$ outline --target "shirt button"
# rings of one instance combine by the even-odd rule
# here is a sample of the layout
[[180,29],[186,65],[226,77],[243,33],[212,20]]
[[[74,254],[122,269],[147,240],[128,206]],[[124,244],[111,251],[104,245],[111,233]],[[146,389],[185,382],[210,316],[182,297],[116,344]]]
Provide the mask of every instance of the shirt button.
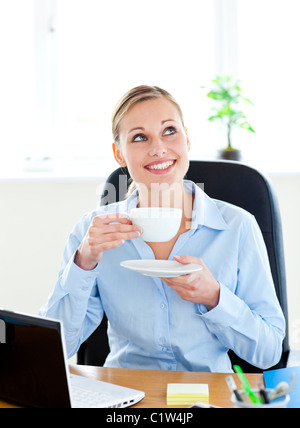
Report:
[[160,337],[159,340],[159,344],[162,346],[164,346],[166,342],[166,339],[164,337]]
[[166,308],[166,304],[162,303],[161,305],[161,309],[165,309]]

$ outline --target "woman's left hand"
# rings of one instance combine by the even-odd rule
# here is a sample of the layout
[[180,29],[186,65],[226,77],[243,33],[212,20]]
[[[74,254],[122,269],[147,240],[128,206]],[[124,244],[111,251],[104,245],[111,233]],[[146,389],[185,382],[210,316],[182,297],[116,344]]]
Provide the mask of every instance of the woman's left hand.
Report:
[[193,263],[201,265],[204,268],[200,271],[185,275],[173,278],[161,278],[166,284],[174,289],[182,299],[195,303],[205,305],[210,310],[216,307],[219,303],[220,291],[220,285],[206,266],[201,258],[197,258],[192,256],[182,255],[184,256],[174,256],[175,260],[180,263],[185,264]]

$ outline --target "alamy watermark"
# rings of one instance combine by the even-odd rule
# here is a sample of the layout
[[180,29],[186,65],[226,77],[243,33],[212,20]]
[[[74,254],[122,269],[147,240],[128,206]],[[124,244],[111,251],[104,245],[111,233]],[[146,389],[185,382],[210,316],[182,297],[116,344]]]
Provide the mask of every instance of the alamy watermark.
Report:
[[[139,183],[137,186],[138,190],[143,194],[143,200],[147,202],[149,207],[181,207],[185,218],[187,218],[191,215],[192,207],[189,203],[185,203],[182,207],[183,198],[182,183],[175,183],[171,184],[165,183],[151,183],[150,187],[148,187],[143,183]],[[126,197],[128,186],[128,179],[127,175],[120,175],[118,178],[118,186],[116,186],[112,183],[106,183],[104,189],[97,188],[97,195],[101,196],[101,206],[107,206],[118,201],[124,200]],[[204,216],[204,204],[200,203],[198,207],[198,215],[202,220]],[[193,183],[186,183],[184,186],[188,193],[193,193]],[[196,183],[197,186],[204,192],[204,183]],[[204,198],[204,193],[200,193],[200,198]],[[115,210],[118,210],[118,205]]]

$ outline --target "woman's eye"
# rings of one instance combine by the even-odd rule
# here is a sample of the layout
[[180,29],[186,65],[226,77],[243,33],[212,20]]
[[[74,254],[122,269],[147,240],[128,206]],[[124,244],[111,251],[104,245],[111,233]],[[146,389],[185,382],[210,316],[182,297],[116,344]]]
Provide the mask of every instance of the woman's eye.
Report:
[[144,134],[139,134],[133,137],[133,142],[138,142],[147,140],[146,139],[146,138]]
[[173,127],[169,127],[164,131],[164,135],[172,135],[176,133],[176,129]]

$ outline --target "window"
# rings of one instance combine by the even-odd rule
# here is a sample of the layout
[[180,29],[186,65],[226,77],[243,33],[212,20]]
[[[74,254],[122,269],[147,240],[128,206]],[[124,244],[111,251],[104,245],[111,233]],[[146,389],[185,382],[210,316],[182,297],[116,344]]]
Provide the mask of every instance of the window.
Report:
[[300,11],[300,0],[185,0],[144,0],[62,0],[0,0],[1,79],[0,84],[0,140],[5,149],[5,159],[49,156],[66,159],[83,158],[97,159],[102,158],[112,159],[111,113],[116,102],[123,93],[132,87],[144,83],[158,85],[170,91],[182,106],[192,146],[191,158],[215,157],[216,151],[226,140],[215,125],[207,121],[210,105],[202,86],[207,86],[217,73],[236,74],[241,81],[244,92],[256,105],[247,109],[249,119],[255,130],[255,134],[239,131],[234,134],[234,143],[242,149],[246,159],[289,161],[290,157],[299,163],[300,151],[297,123],[299,88],[296,80],[300,72],[297,43],[300,38],[300,28],[297,21]]
[[36,103],[36,78],[35,62],[34,13],[33,2],[29,0],[0,0],[0,47],[1,57],[0,90],[0,142],[2,150],[1,157],[2,161],[4,156],[8,157],[16,155],[22,157],[27,156],[34,138],[33,131],[35,127]]
[[71,158],[93,158],[106,157],[112,159],[111,113],[115,104],[122,94],[132,87],[144,83],[158,85],[168,90],[176,97],[183,108],[191,140],[195,140],[195,145],[207,144],[208,139],[200,137],[208,126],[200,99],[203,94],[201,87],[214,73],[214,13],[213,2],[188,0],[183,4],[181,0],[148,1],[132,0],[113,0],[105,2],[98,0],[2,0],[0,13],[2,22],[2,40],[8,40],[5,51],[7,63],[5,80],[0,83],[6,91],[4,103],[6,128],[0,130],[0,140],[8,142],[6,156],[23,158],[48,156]]
[[238,48],[237,52],[238,64],[238,75],[241,80],[245,92],[256,106],[249,109],[252,124],[256,131],[255,135],[240,134],[241,142],[240,146],[248,158],[300,164],[300,140],[298,127],[299,119],[299,104],[300,92],[298,80],[300,73],[299,51],[300,29],[299,23],[300,9],[300,0],[244,0],[238,2],[237,8],[238,38]]
[[182,106],[191,137],[199,145],[204,143],[199,129],[207,127],[206,118],[203,114],[200,99],[202,95],[201,85],[209,80],[214,73],[214,48],[213,1],[188,0],[183,4],[181,0],[153,0],[149,1],[131,0],[114,0],[107,2],[96,0],[65,0],[57,3],[58,98],[58,135],[64,135],[62,143],[58,137],[54,154],[60,154],[63,146],[67,153],[77,156],[106,155],[112,157],[111,145],[112,141],[111,124],[111,115],[115,104],[126,91],[135,86],[142,84],[158,85],[170,91]]

